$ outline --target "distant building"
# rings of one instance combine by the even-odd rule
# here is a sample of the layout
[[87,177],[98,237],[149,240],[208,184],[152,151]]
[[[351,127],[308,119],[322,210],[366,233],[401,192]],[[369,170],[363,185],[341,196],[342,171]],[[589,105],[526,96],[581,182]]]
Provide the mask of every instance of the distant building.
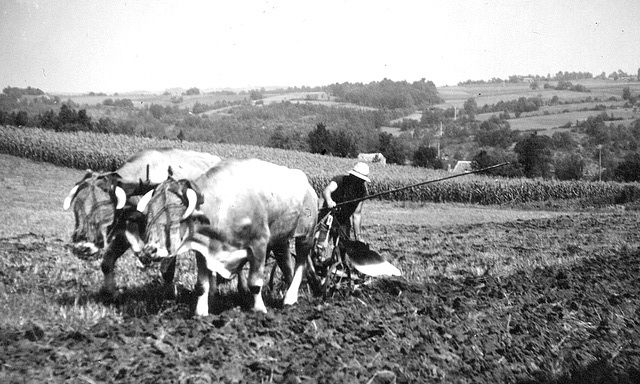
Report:
[[458,161],[455,166],[451,172],[456,173],[460,173],[467,172],[472,170],[472,162],[470,161]]

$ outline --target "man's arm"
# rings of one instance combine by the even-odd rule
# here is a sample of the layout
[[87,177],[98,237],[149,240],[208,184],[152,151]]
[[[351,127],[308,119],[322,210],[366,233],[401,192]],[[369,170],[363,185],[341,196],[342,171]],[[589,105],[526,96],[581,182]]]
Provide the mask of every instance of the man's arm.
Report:
[[332,208],[336,206],[337,205],[335,201],[331,198],[331,194],[338,188],[338,186],[336,182],[332,180],[325,188],[323,191],[323,197],[328,208]]

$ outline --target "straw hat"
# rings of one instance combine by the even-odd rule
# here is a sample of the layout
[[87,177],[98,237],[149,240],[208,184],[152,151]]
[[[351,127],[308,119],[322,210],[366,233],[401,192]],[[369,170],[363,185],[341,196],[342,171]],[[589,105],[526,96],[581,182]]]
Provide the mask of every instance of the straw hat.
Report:
[[369,167],[366,163],[360,162],[354,166],[352,170],[349,171],[349,174],[353,175],[367,182],[371,181],[369,177],[368,178],[369,172]]

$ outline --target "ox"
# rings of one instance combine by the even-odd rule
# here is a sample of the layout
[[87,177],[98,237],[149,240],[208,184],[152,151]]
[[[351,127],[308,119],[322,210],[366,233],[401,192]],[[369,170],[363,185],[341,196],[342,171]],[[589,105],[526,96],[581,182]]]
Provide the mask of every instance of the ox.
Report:
[[[131,157],[115,172],[99,173],[90,171],[73,187],[63,203],[63,208],[67,211],[72,205],[75,218],[75,227],[72,237],[74,254],[80,257],[94,257],[104,250],[101,268],[104,275],[103,293],[113,294],[116,288],[114,270],[117,259],[130,247],[125,235],[126,222],[136,222],[131,218],[139,215],[135,209],[139,197],[166,179],[169,166],[175,176],[184,178],[197,177],[213,166],[220,162],[220,158],[214,155],[192,151],[167,148],[142,150]],[[175,259],[169,259],[163,266],[163,278],[168,285],[173,280],[175,268]]]
[[383,155],[382,153],[360,153],[357,158],[359,161],[375,163],[379,163],[382,165],[386,165],[386,159]]
[[[253,311],[267,312],[261,295],[266,257],[269,251],[273,252],[286,282],[289,286],[284,299],[284,305],[296,304],[307,257],[311,249],[318,210],[318,197],[303,172],[255,159],[242,160],[228,160],[211,169],[194,181],[169,179],[141,199],[137,209],[147,212],[146,239],[142,239],[132,232],[127,234],[135,251],[155,255],[177,254],[191,250],[195,251],[198,271],[196,290],[198,297],[195,313],[202,316],[209,314],[208,298],[214,272],[228,279],[240,273],[243,265],[249,263],[248,287],[254,299]],[[180,231],[166,231],[166,223],[159,223],[155,218],[159,212],[183,203],[182,209],[174,212],[174,221],[180,224]],[[296,255],[294,269],[289,251],[289,240],[295,238]]]

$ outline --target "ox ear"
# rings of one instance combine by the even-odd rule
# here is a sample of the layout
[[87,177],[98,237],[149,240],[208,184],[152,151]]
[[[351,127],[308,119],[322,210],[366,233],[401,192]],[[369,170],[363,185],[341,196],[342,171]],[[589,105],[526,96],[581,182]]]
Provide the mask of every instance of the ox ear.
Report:
[[72,188],[67,196],[64,200],[63,204],[63,208],[64,210],[68,210],[74,197],[77,192],[79,188],[79,183]]
[[119,182],[123,180],[123,178],[116,172],[114,171],[107,175],[115,182]]
[[136,208],[138,212],[144,212],[154,193],[153,189],[149,191],[144,195],[142,197],[139,201]]

